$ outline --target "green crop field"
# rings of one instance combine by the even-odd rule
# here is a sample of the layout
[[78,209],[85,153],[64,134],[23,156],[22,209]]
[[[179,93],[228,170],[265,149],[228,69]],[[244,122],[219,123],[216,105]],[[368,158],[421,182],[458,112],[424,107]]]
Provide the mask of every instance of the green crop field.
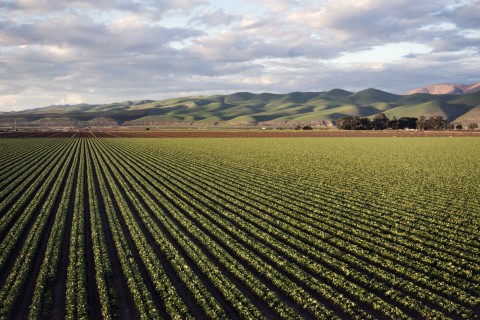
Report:
[[116,319],[331,319],[478,319],[480,315],[480,138],[409,138],[387,137],[383,138],[250,138],[190,139],[76,138],[0,139],[0,319]]

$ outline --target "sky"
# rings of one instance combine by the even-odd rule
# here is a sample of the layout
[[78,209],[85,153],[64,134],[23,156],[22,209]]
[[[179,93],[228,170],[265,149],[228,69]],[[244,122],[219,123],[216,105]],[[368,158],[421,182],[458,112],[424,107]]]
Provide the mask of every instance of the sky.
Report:
[[271,0],[135,0],[92,0],[0,0],[0,111],[14,111],[51,105],[87,103],[94,104],[147,99],[162,99],[179,96],[225,94],[240,91],[282,93],[297,91],[327,91],[336,87],[355,92],[372,87],[394,93],[400,93],[429,84],[440,83],[472,84],[480,81],[480,0]]

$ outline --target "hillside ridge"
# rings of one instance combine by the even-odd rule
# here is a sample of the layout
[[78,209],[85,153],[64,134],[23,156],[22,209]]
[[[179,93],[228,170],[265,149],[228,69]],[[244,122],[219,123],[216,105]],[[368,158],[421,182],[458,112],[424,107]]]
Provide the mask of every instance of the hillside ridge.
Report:
[[405,92],[404,95],[408,95],[417,93],[440,94],[465,94],[472,93],[480,91],[480,82],[472,84],[450,84],[446,83],[440,84],[433,84],[423,87],[418,88]]
[[369,88],[355,93],[340,89],[318,92],[293,92],[285,94],[239,92],[225,95],[192,96],[155,100],[128,101],[104,104],[57,105],[14,112],[0,112],[0,127],[11,127],[16,124],[33,127],[62,126],[120,126],[179,125],[225,125],[229,126],[260,125],[279,125],[310,124],[330,126],[338,119],[347,116],[372,117],[383,112],[389,117],[443,116],[448,122],[467,125],[467,121],[480,123],[480,115],[477,110],[480,106],[480,91],[464,94],[446,94],[414,93],[407,95],[398,95],[373,88]]

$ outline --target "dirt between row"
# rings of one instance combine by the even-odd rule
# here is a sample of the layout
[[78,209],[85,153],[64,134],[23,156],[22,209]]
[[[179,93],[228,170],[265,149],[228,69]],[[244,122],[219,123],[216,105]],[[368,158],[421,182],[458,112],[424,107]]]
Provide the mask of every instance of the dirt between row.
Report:
[[297,131],[293,130],[184,130],[153,130],[149,131],[145,130],[141,131],[127,130],[87,130],[75,131],[32,131],[12,132],[0,133],[0,138],[71,138],[75,137],[90,138],[264,138],[262,137],[281,138],[310,137],[480,137],[480,130],[446,130],[438,131],[394,130],[372,131],[332,130],[314,130],[310,131],[302,130]]

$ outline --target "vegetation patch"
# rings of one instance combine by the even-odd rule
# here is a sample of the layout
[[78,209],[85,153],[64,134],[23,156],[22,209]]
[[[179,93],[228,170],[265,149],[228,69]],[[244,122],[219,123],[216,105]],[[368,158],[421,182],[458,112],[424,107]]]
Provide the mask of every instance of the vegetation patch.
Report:
[[[155,134],[155,130],[141,131],[122,139],[97,137],[107,132],[76,132],[75,136],[51,138],[0,139],[0,318],[76,318],[279,319],[477,319],[480,312],[480,178],[476,153],[480,147],[480,139],[471,137],[403,138],[399,137],[342,139],[283,138],[191,139],[134,139],[134,134]],[[290,134],[313,134],[316,130],[291,130]]]

